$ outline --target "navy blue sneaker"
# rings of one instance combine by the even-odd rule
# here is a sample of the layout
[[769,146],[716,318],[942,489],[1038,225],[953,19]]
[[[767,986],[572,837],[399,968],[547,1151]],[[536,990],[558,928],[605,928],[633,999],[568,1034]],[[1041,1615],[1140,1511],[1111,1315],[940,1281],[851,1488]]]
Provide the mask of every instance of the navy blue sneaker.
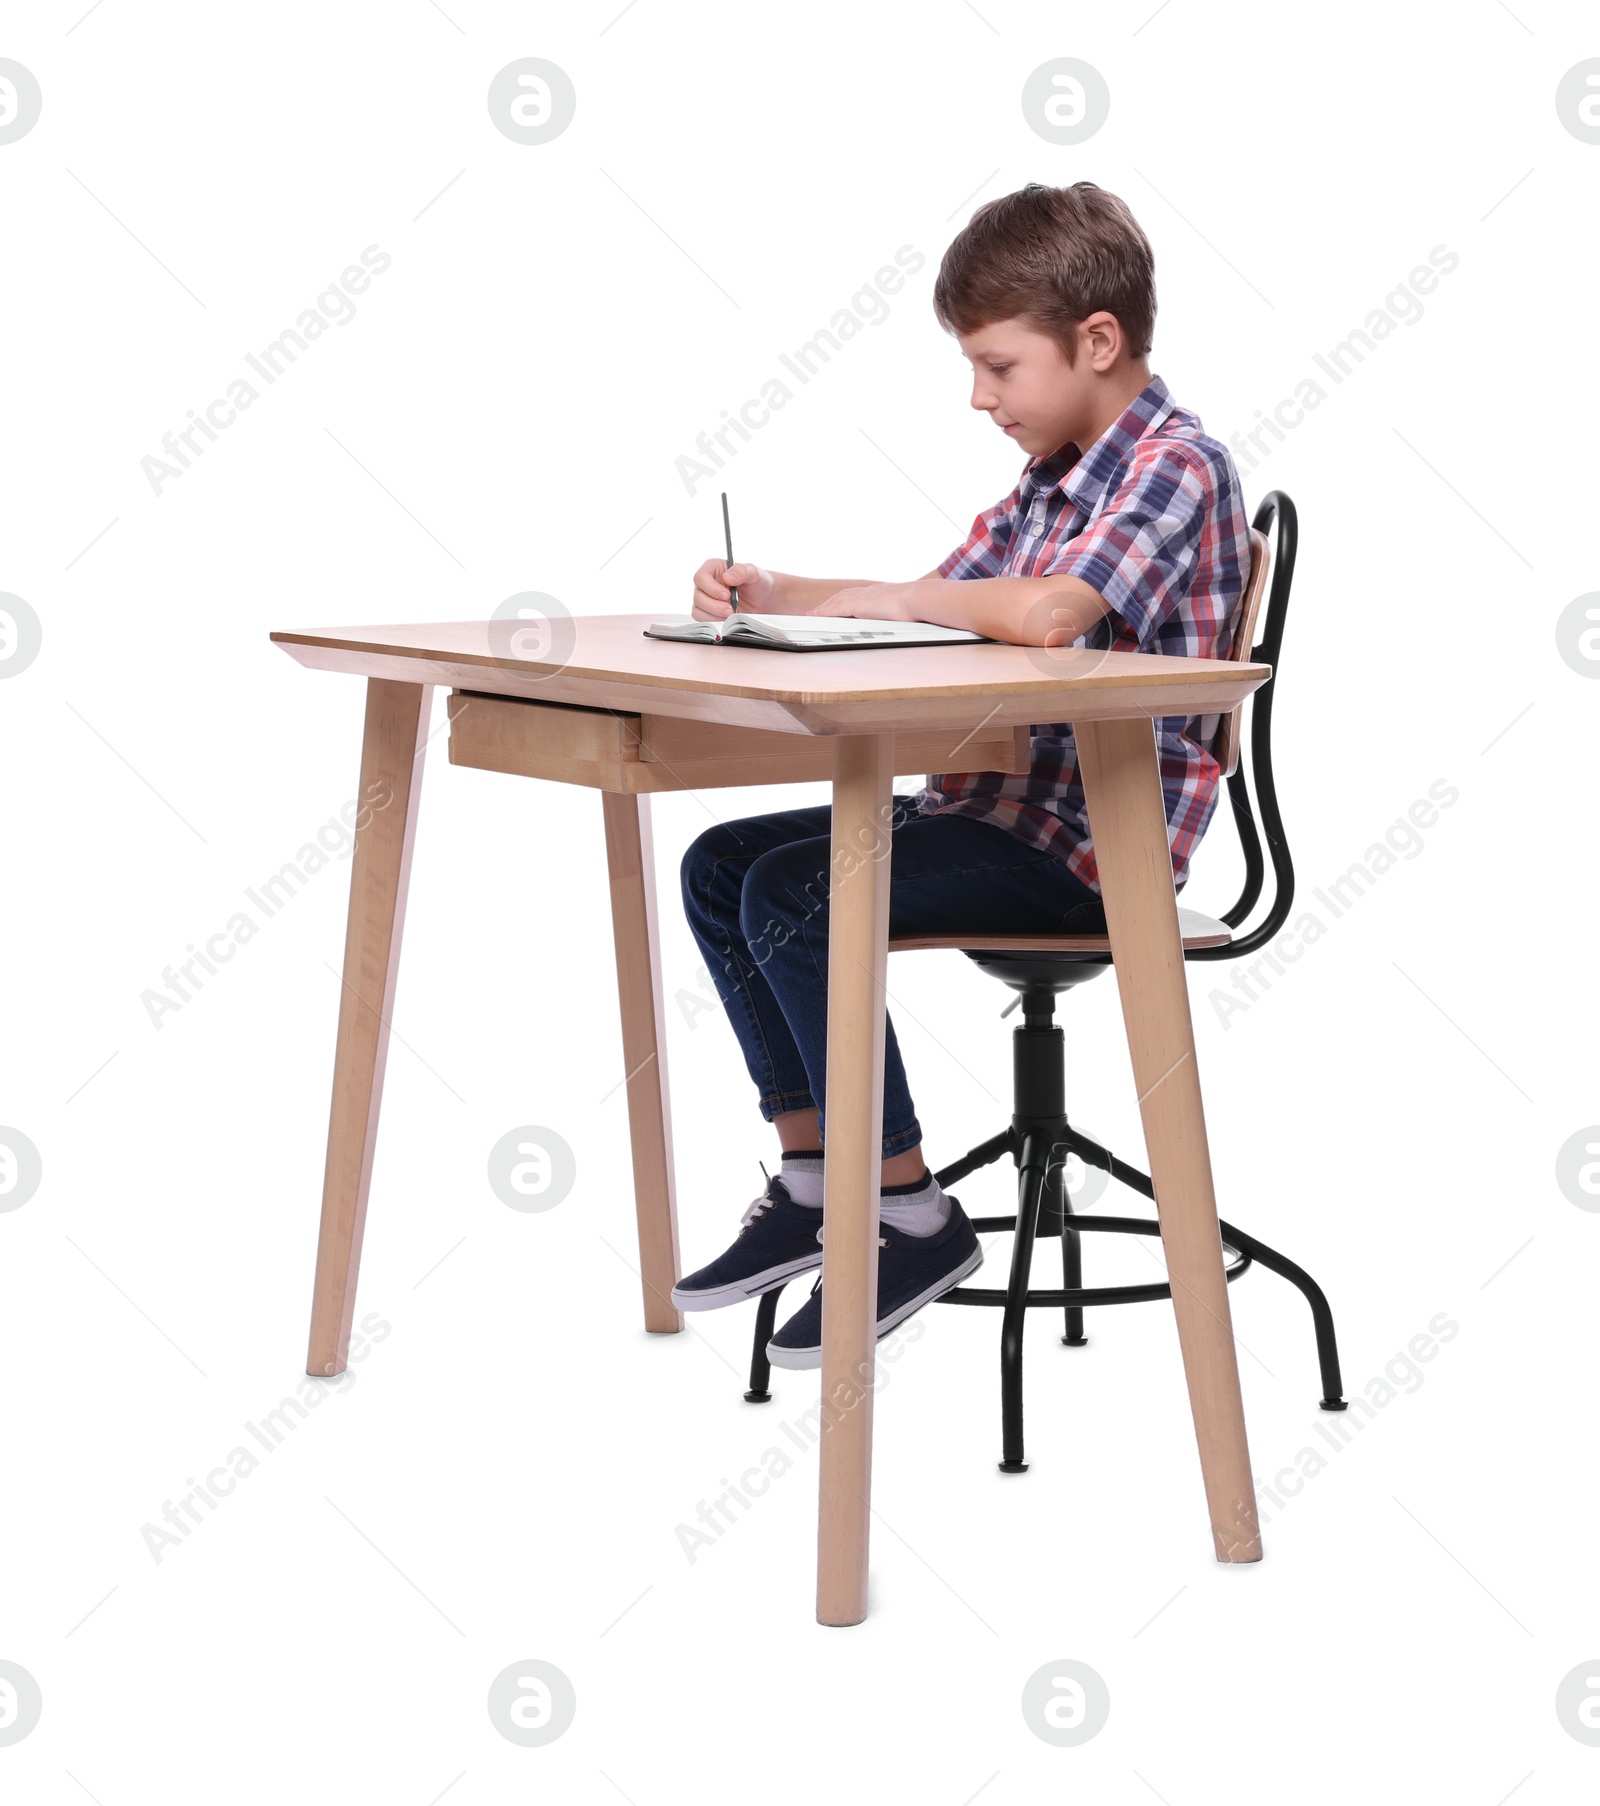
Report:
[[[881,1339],[888,1331],[956,1285],[981,1265],[984,1257],[972,1224],[954,1197],[950,1197],[951,1215],[944,1227],[932,1237],[912,1237],[887,1224],[880,1225],[877,1306],[877,1338]],[[778,1329],[765,1350],[773,1366],[792,1369],[811,1369],[821,1367],[822,1295],[820,1280],[803,1306]]]
[[673,1304],[684,1311],[716,1309],[749,1300],[823,1264],[820,1242],[821,1209],[796,1204],[780,1176],[770,1177],[765,1193],[751,1204],[742,1217],[744,1227],[726,1251],[706,1266],[680,1280],[670,1293]]

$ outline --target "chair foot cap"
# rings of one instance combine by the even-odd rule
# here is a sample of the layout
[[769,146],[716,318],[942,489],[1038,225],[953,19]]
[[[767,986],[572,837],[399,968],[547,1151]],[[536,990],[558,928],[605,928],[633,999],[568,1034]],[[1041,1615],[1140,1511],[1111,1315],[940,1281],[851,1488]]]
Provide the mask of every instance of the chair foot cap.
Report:
[[770,1402],[772,1396],[769,1391],[763,1391],[747,1390],[743,1395],[745,1402],[755,1403],[762,1402]]
[[1003,1461],[997,1464],[1000,1471],[1007,1473],[1022,1473],[1027,1471],[1028,1465],[1026,1461]]
[[1073,1347],[1079,1347],[1087,1345],[1089,1341],[1088,1336],[1069,1337],[1064,1335],[1060,1340],[1064,1346]]
[[1341,1398],[1325,1398],[1319,1401],[1320,1408],[1327,1411],[1342,1411],[1348,1408],[1346,1401]]

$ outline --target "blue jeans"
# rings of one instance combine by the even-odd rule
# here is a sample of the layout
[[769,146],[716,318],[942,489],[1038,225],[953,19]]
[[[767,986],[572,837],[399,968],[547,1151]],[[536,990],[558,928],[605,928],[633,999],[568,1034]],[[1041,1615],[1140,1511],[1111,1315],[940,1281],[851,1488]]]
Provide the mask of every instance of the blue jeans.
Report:
[[[685,914],[743,1053],[765,1118],[816,1107],[823,1122],[826,1039],[831,807],[825,805],[739,819],[707,830],[689,846],[681,865]],[[958,815],[918,816],[908,795],[895,795],[890,825],[889,934],[1104,932],[1100,898],[1056,856],[1033,849],[1001,826]],[[886,1023],[882,1152],[885,1159],[919,1145],[922,1139],[891,1020]]]

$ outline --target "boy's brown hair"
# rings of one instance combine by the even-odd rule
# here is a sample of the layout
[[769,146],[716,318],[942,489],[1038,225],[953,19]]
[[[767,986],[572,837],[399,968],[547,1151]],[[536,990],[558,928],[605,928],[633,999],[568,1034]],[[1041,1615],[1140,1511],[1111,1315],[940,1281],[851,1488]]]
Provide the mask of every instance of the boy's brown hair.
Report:
[[1020,318],[1057,341],[1069,366],[1075,364],[1077,322],[1102,309],[1116,315],[1132,358],[1147,356],[1151,348],[1156,305],[1152,251],[1125,201],[1087,180],[1063,188],[1034,183],[981,206],[945,252],[932,294],[936,316],[947,331],[965,334],[1001,320]]

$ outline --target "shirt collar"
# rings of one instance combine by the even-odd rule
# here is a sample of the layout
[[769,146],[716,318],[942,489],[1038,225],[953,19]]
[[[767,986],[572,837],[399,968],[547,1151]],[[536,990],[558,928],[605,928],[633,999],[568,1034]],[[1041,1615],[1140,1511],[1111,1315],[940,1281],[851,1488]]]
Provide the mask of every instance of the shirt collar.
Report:
[[1174,410],[1175,404],[1163,379],[1157,374],[1087,451],[1080,453],[1071,443],[1050,454],[1038,457],[1028,465],[1025,474],[1035,488],[1058,487],[1073,505],[1089,516],[1119,476],[1136,441],[1155,431]]

